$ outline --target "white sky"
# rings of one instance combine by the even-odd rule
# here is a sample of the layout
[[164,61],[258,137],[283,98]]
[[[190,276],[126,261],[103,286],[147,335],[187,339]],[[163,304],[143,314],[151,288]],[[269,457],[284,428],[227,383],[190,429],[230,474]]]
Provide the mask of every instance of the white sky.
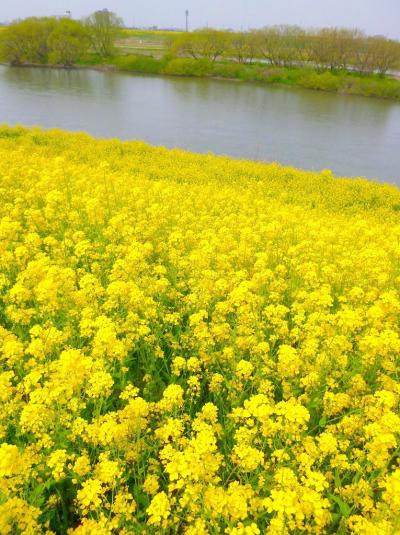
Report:
[[190,11],[190,28],[205,26],[225,28],[245,29],[275,24],[295,24],[307,27],[333,26],[356,27],[364,30],[369,34],[380,34],[400,39],[400,0],[148,0],[140,2],[128,0],[15,0],[10,2],[0,0],[0,22],[28,16],[60,15],[70,10],[74,18],[81,18],[98,9],[107,8],[121,16],[128,26],[184,27],[186,8]]

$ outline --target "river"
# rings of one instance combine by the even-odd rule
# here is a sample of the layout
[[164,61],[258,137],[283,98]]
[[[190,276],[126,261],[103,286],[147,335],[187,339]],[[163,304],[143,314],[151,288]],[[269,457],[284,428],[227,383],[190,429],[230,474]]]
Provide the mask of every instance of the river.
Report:
[[274,161],[306,169],[320,170],[330,168],[339,176],[364,176],[400,185],[400,103],[365,97],[339,95],[301,89],[217,80],[146,76],[126,73],[36,68],[16,68],[0,66],[0,123],[32,125],[39,125],[46,128],[55,127],[73,131],[84,131],[99,137],[144,140],[152,144],[179,147],[197,152],[211,152],[241,158]]

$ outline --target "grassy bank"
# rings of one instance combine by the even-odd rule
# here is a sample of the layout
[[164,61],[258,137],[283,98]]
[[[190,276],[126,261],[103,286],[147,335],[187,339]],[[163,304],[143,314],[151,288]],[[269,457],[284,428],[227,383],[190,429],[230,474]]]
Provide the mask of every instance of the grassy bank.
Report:
[[399,319],[400,310],[399,189],[361,179],[337,179],[329,171],[315,173],[279,166],[152,147],[144,143],[94,139],[86,135],[0,127],[0,177],[2,196],[0,207],[0,397],[0,534],[198,534],[263,535],[399,533],[400,434]]
[[400,100],[400,80],[388,77],[383,78],[376,75],[362,75],[345,71],[330,71],[320,72],[310,68],[280,68],[268,66],[264,64],[240,64],[235,62],[225,61],[214,62],[204,59],[177,58],[164,55],[159,58],[141,54],[127,54],[109,58],[105,60],[94,55],[89,55],[80,62],[85,65],[98,65],[105,62],[122,71],[153,74],[195,77],[210,77],[223,78],[251,82],[260,82],[270,84],[281,84],[343,94],[351,94]]

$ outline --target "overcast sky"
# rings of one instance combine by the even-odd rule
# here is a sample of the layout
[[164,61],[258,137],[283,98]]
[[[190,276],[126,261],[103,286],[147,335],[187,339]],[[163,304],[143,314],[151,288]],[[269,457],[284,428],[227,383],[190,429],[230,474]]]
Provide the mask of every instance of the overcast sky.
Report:
[[205,26],[245,29],[275,24],[295,24],[306,27],[313,26],[340,26],[363,29],[370,34],[381,34],[400,39],[400,0],[148,0],[140,2],[129,0],[0,0],[0,20],[6,21],[27,16],[60,15],[70,10],[74,18],[80,18],[98,9],[107,8],[115,12],[123,18],[127,26],[184,27],[185,9],[190,10],[190,26],[193,28]]

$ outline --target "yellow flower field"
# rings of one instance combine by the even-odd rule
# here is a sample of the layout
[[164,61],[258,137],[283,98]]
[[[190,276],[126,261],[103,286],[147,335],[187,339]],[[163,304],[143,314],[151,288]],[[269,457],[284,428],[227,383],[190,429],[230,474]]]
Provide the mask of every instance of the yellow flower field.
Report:
[[185,534],[278,535],[307,533],[400,534],[400,335],[400,190],[362,179],[335,179],[328,170],[319,174],[278,166],[155,148],[140,142],[100,141],[85,135],[1,127],[0,132],[0,401],[0,534]]

